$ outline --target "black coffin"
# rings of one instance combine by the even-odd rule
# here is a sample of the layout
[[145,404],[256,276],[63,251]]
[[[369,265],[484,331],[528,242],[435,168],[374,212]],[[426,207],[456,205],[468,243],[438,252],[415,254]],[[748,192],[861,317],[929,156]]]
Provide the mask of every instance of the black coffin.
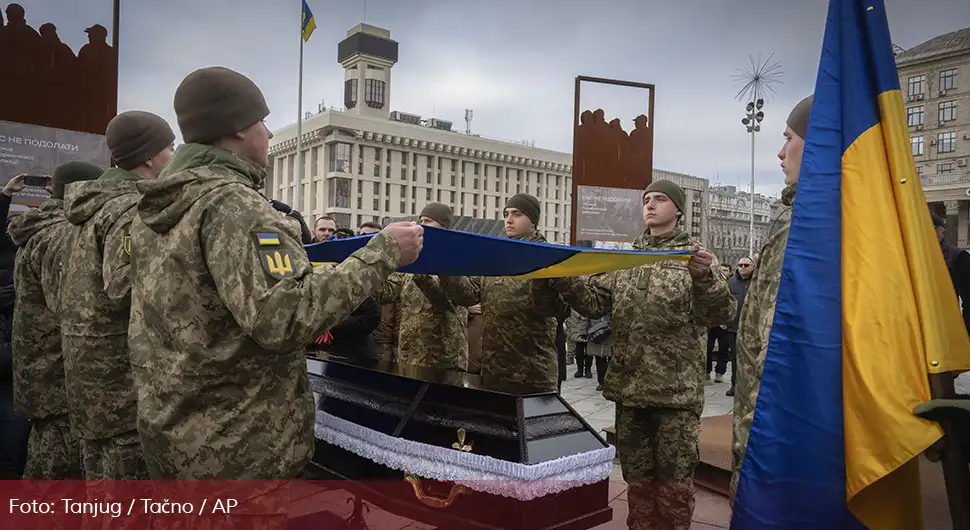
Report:
[[354,360],[325,355],[307,361],[310,384],[317,403],[316,452],[306,474],[310,479],[348,480],[347,487],[386,511],[442,529],[565,530],[592,528],[613,519],[609,504],[609,473],[615,451],[557,394],[462,372],[435,370],[380,361]]

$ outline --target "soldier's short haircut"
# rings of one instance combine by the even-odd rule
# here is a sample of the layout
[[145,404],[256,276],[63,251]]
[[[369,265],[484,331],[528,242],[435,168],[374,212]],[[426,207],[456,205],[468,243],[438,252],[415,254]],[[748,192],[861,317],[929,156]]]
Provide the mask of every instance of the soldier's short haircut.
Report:
[[359,227],[359,230],[365,228],[371,228],[379,230],[383,230],[381,229],[383,228],[379,223],[371,221],[370,221],[362,223]]

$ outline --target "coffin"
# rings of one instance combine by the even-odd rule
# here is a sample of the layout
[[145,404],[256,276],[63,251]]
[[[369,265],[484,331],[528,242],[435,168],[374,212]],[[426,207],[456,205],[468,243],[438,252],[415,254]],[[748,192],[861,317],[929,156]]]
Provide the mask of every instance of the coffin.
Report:
[[609,480],[615,452],[558,394],[462,372],[436,370],[381,361],[353,360],[323,354],[307,361],[309,381],[317,403],[316,452],[307,470],[308,479],[341,480],[364,499],[389,512],[417,522],[444,529],[577,530],[593,528],[612,519],[609,494]]

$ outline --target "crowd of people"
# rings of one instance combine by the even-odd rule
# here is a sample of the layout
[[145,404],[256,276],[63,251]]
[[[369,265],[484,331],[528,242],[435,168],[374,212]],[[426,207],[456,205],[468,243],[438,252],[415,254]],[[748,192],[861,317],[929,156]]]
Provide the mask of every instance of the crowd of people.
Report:
[[[702,351],[705,336],[731,355],[736,408],[735,465],[740,464],[756,397],[787,236],[787,216],[781,219],[758,259],[740,259],[736,272],[724,267],[683,229],[686,192],[671,181],[655,180],[642,192],[645,231],[632,245],[642,251],[694,250],[688,261],[670,260],[592,276],[531,280],[502,277],[448,277],[397,272],[417,259],[423,247],[423,226],[452,227],[452,208],[439,202],[426,205],[417,223],[363,224],[355,232],[327,217],[316,219],[311,230],[298,211],[263,196],[271,133],[263,121],[270,112],[262,93],[251,79],[223,67],[207,67],[189,74],[174,92],[174,110],[185,143],[174,150],[172,127],[153,112],[127,111],[111,120],[105,137],[117,166],[106,170],[85,162],[66,163],[54,171],[49,200],[10,221],[5,277],[15,293],[10,340],[11,404],[3,418],[20,416],[23,428],[2,431],[8,448],[27,439],[20,464],[8,461],[10,473],[36,479],[286,479],[298,477],[313,455],[315,410],[304,362],[309,348],[446,370],[468,371],[554,393],[562,383],[565,335],[577,350],[577,376],[591,377],[591,359],[596,358],[599,388],[616,406],[617,449],[629,491],[629,528],[690,528],[694,504],[693,475],[698,459],[700,420],[712,368]],[[542,243],[540,201],[527,193],[508,197],[503,213],[506,238]],[[811,103],[808,97],[789,116],[785,146],[779,154],[786,177],[785,205],[792,205]],[[304,244],[372,233],[363,247],[339,264],[311,266]],[[13,179],[0,197],[1,204],[23,180]],[[714,373],[725,374],[720,358]]]

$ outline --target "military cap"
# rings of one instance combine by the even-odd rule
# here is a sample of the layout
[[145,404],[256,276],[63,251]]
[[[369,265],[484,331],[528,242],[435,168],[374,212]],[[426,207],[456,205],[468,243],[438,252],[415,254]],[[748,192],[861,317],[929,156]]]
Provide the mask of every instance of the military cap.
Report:
[[225,67],[206,67],[190,73],[181,83],[175,92],[174,106],[180,128],[185,142],[206,144],[244,130],[262,120],[269,115],[269,108],[262,93],[252,80],[239,73]]
[[419,215],[430,218],[439,223],[445,228],[450,228],[452,224],[452,208],[440,202],[432,202],[425,206]]
[[162,118],[152,113],[143,111],[127,111],[118,115],[109,122],[106,131],[106,143],[118,167],[127,170],[137,167],[158,154],[175,141],[175,135],[167,122]]
[[684,213],[686,199],[686,195],[684,191],[680,186],[673,182],[668,180],[655,180],[646,188],[643,195],[645,197],[647,193],[654,192],[664,193],[674,204],[678,211]]
[[69,184],[82,181],[96,180],[103,174],[105,170],[99,166],[90,162],[84,161],[72,161],[60,165],[56,168],[52,177],[52,198],[59,199],[64,199],[65,187]]
[[530,219],[534,225],[538,226],[541,212],[540,204],[537,198],[527,193],[519,193],[508,199],[505,208],[516,208]]
[[808,123],[814,95],[810,95],[798,103],[791,112],[786,122],[789,128],[798,135],[802,139],[806,138]]

